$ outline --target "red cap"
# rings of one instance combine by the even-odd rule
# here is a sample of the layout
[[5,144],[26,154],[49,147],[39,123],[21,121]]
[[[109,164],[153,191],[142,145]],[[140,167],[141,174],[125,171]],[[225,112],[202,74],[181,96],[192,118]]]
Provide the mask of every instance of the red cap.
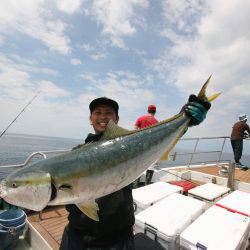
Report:
[[152,110],[156,111],[156,106],[154,105],[149,105],[148,107],[148,111]]

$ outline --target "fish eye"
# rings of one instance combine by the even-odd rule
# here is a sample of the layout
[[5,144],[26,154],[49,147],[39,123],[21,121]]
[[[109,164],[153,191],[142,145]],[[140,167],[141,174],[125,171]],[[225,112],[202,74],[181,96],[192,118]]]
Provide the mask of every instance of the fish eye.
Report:
[[15,188],[17,187],[17,184],[16,183],[12,183],[12,187]]

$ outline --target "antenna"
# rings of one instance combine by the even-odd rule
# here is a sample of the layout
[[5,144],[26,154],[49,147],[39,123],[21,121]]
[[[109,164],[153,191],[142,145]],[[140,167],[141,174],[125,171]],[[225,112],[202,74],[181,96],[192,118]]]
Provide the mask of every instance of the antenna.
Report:
[[0,135],[0,139],[2,137],[9,128],[17,119],[25,110],[33,101],[40,93],[40,91],[36,93],[33,97],[26,105],[19,113],[15,118],[6,128]]

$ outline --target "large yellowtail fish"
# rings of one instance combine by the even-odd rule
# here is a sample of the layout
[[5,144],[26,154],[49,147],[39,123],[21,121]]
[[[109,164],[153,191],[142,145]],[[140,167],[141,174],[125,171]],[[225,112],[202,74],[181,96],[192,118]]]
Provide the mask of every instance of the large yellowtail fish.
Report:
[[[116,191],[126,186],[131,183],[137,178],[152,164],[162,157],[166,157],[169,152],[179,140],[189,125],[190,119],[184,112],[180,112],[178,115],[147,128],[141,130],[129,131],[118,126],[112,121],[109,122],[101,140],[93,143],[87,144],[80,148],[64,154],[32,164],[8,176],[0,185],[0,197],[7,202],[23,208],[39,211],[49,205],[76,204],[81,211],[94,220],[98,221],[98,206],[94,199],[96,199]],[[205,93],[210,77],[199,92],[198,98],[211,101],[219,95],[217,94],[210,99],[206,97]]]

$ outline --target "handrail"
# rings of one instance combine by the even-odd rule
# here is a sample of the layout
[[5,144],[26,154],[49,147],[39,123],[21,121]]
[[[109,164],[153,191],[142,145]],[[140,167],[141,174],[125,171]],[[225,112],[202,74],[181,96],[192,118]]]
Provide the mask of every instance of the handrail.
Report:
[[[202,163],[207,163],[212,162],[217,163],[221,162],[221,160],[223,152],[225,145],[227,139],[231,139],[230,138],[229,136],[220,136],[216,137],[203,137],[183,138],[179,141],[192,141],[190,140],[196,141],[192,152],[179,153],[175,152],[169,156],[173,158],[171,159],[176,162],[177,156],[191,155],[190,158],[190,159],[187,165],[189,167],[193,164],[198,164],[202,162],[193,162],[193,159],[195,155],[201,154],[205,154],[218,153],[218,159],[216,160],[208,160]],[[223,139],[223,142],[221,147],[220,150],[201,151],[197,151],[198,145],[201,140],[213,140],[217,139]],[[228,158],[227,160],[223,160],[223,162],[230,162],[230,160]],[[244,140],[250,140],[249,136],[248,138],[244,138]]]
[[55,153],[59,153],[68,152],[71,150],[69,149],[66,149],[62,150],[57,150],[43,151],[39,151],[31,153],[24,162],[25,163],[18,164],[6,165],[0,166],[2,168],[9,168],[13,167],[13,168],[17,167],[16,168],[20,167],[20,168],[25,166],[30,162],[33,157],[34,159],[34,156],[40,155],[45,159],[46,159],[48,154]]

